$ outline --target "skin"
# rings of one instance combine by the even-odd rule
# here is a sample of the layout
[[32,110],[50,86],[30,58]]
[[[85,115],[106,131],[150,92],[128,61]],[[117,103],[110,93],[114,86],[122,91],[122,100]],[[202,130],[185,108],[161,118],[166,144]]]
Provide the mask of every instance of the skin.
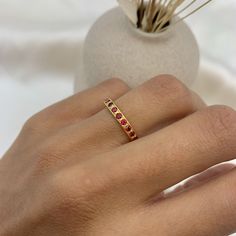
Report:
[[[152,79],[139,87],[132,90],[121,80],[113,79],[106,81],[99,85],[56,104],[35,115],[27,121],[16,141],[0,162],[0,236],[102,236],[144,236],[186,236],[192,235],[203,236],[221,236],[236,232],[236,170],[232,164],[217,165],[236,158],[236,113],[233,109],[223,106],[208,107],[197,95],[172,76],[164,75]],[[108,111],[104,108],[103,101],[109,97],[114,100],[130,121],[140,138],[133,142],[129,143],[126,135]],[[200,174],[179,186],[174,191],[164,192],[170,187],[200,172]]]

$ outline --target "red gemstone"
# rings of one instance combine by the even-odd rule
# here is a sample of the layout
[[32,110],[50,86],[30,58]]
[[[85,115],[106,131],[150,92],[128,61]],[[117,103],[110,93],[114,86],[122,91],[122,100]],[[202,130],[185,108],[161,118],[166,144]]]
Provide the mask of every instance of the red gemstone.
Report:
[[131,137],[134,137],[135,135],[134,131],[133,133],[132,131],[130,134]]
[[112,112],[114,113],[117,112],[118,108],[117,110],[117,107],[113,107],[115,108],[112,108]]
[[113,103],[109,103],[108,105],[109,107],[113,106]]
[[121,119],[121,125],[123,125],[123,126],[127,124],[127,122],[124,118],[122,121]]
[[123,118],[122,117],[122,115],[123,114],[120,113],[116,114],[116,118],[119,119]]
[[126,129],[126,131],[130,132],[131,131],[131,127],[129,125]]

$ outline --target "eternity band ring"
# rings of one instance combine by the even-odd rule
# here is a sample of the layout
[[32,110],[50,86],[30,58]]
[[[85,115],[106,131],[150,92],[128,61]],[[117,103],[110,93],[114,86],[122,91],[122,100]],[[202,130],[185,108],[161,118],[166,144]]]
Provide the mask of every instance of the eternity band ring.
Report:
[[112,99],[109,98],[105,100],[104,103],[106,107],[110,112],[116,120],[120,125],[128,137],[130,141],[131,142],[137,139],[138,139],[138,137],[134,129],[128,120],[125,116]]

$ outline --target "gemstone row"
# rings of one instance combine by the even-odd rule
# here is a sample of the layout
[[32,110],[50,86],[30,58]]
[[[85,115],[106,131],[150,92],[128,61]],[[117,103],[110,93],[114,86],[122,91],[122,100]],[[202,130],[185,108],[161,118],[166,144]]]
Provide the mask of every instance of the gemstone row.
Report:
[[110,111],[117,120],[128,135],[129,136],[131,140],[133,140],[137,138],[136,134],[132,128],[128,121],[124,116],[122,113],[114,103],[112,100],[108,99],[105,101],[105,105],[109,108]]

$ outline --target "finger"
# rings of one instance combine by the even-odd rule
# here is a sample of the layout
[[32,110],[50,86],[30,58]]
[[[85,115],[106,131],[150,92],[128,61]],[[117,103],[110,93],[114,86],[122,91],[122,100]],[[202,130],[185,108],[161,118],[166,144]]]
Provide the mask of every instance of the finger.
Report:
[[182,192],[199,186],[213,179],[225,174],[235,168],[235,165],[230,163],[224,163],[226,164],[221,164],[208,169],[205,171],[191,178],[181,185],[180,185],[179,189],[178,186],[174,191],[169,194],[166,195],[166,197],[172,196],[172,193],[175,195],[176,195]]
[[[145,136],[149,133],[162,128],[167,125],[192,113],[199,109],[206,107],[204,103],[197,95],[193,93],[184,85],[180,81],[170,76],[165,75],[157,77],[130,91],[116,100],[117,105],[127,117],[137,133],[139,137]],[[69,127],[61,133],[59,133],[55,139],[55,145],[56,149],[54,152],[59,154],[63,153],[65,148],[70,151],[75,150],[84,154],[80,156],[80,160],[87,159],[89,155],[103,153],[128,142],[128,138],[114,118],[107,109],[102,110],[102,111],[78,124],[73,125]],[[58,148],[58,143],[65,142],[66,139],[69,145],[63,145],[63,147]],[[99,102],[103,105],[103,99]]]
[[[130,91],[116,100],[117,105],[119,106],[134,127],[138,135],[141,137],[154,130],[158,130],[171,123],[206,106],[200,98],[179,81],[173,77],[164,75],[157,77]],[[77,153],[76,158],[76,162],[87,159],[92,153],[93,155],[103,153],[128,142],[128,138],[119,125],[107,109],[104,108],[102,111],[80,122],[67,127],[54,137],[54,148],[53,153],[61,156],[63,152]],[[64,146],[58,146],[58,143],[64,143]],[[104,100],[99,100],[102,105]]]
[[[189,177],[199,173],[214,165],[234,159],[236,155],[236,112],[230,108],[222,106],[214,106],[195,113],[176,123],[162,130],[137,141],[121,147],[114,152],[114,157],[110,161],[109,154],[105,155],[99,159],[101,165],[105,165],[111,176],[127,183],[124,188],[126,188],[128,184],[132,185],[134,198],[144,200],[176,184]],[[97,167],[99,168],[98,162]]]
[[[172,198],[157,203],[147,208],[141,219],[142,223],[149,226],[146,228],[152,229],[152,233],[147,235],[159,235],[153,233],[158,231],[158,225],[162,225],[166,226],[165,234],[159,234],[162,235],[193,235],[206,236],[211,235],[218,236],[229,235],[236,232],[236,216],[235,212],[236,206],[236,199],[235,201],[236,190],[235,186],[236,182],[236,172],[235,168],[228,173],[208,182],[201,186]],[[168,220],[168,226],[166,223]]]
[[229,172],[236,167],[235,164],[231,163],[224,163],[216,166],[212,167],[189,179],[183,183],[178,185],[178,186],[171,190],[162,192],[162,193],[157,195],[153,200],[155,201],[159,201],[165,199],[178,195],[189,190],[200,186],[213,179],[223,175]]
[[73,123],[78,122],[87,118],[95,114],[100,111],[104,108],[101,102],[108,97],[113,97],[113,99],[116,99],[123,95],[130,90],[126,83],[119,79],[114,78],[106,81],[94,87],[79,93],[66,99],[51,106],[40,112],[31,118],[27,124],[28,126],[32,126],[36,129],[38,128],[40,129],[55,130]]
[[[84,120],[98,112],[104,108],[102,102],[105,98],[110,97],[116,99],[126,93],[129,89],[128,85],[120,79],[115,79],[115,78],[106,81],[94,87],[79,93],[67,99],[49,107],[35,115],[27,121],[22,130],[21,135],[25,137],[19,140],[25,141],[22,143],[17,139],[14,146],[22,147],[23,149],[27,148],[24,146],[31,147],[33,143],[38,142],[42,139],[49,138],[51,134],[59,131],[65,127],[69,126],[75,123],[77,125],[83,120]],[[65,139],[60,142],[64,143]]]
[[[191,91],[183,84],[174,77],[166,75],[162,75],[155,78],[132,90],[119,98],[115,102],[125,115],[137,133],[139,137],[143,137],[154,130],[158,130],[202,108],[206,106],[204,102],[196,94]],[[116,145],[127,143],[127,137],[117,122],[107,110],[105,109],[97,114],[89,121],[90,129],[86,128],[87,132],[94,133],[96,130],[96,135],[98,134],[97,130],[100,130],[100,134],[99,138],[102,142],[111,143],[116,143]],[[79,127],[80,131],[81,127]]]

